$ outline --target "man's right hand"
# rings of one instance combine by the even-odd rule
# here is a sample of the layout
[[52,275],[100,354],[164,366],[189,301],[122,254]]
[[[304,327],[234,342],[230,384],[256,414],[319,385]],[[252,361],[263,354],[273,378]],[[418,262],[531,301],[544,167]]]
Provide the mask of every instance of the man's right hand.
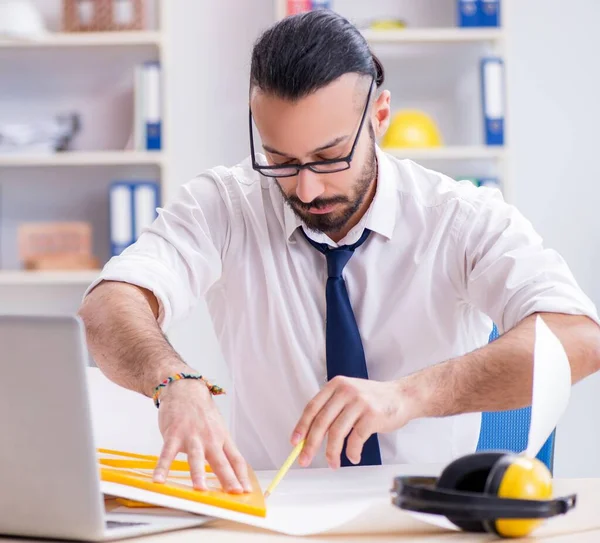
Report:
[[164,440],[163,448],[154,473],[154,481],[165,482],[171,463],[180,451],[187,454],[193,484],[196,489],[207,490],[205,474],[205,461],[209,464],[226,492],[235,493],[250,492],[252,489],[246,463],[230,437],[223,420],[207,387],[203,382],[192,380],[179,380],[169,384],[161,393],[159,412],[159,427]]

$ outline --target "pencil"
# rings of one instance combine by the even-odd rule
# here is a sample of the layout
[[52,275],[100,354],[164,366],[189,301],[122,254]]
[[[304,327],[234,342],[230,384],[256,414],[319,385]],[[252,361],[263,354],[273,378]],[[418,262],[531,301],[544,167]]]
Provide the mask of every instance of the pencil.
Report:
[[305,440],[302,440],[296,445],[287,459],[276,475],[266,491],[264,495],[265,499],[269,497],[275,488],[283,478],[289,469],[294,463],[301,451],[305,443]]

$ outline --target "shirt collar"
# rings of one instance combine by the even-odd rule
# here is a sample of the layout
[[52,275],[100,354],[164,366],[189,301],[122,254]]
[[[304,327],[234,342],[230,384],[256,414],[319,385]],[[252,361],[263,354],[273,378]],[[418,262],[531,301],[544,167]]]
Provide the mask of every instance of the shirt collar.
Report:
[[[396,182],[394,176],[394,170],[387,155],[376,145],[376,155],[378,163],[378,175],[376,191],[372,202],[362,219],[349,234],[358,239],[362,234],[363,229],[367,228],[391,240],[395,226],[397,214],[397,205]],[[289,240],[298,227],[302,227],[303,223],[288,205],[284,203],[284,223],[286,238]],[[341,242],[345,243],[347,237]],[[314,238],[314,233],[309,234]]]

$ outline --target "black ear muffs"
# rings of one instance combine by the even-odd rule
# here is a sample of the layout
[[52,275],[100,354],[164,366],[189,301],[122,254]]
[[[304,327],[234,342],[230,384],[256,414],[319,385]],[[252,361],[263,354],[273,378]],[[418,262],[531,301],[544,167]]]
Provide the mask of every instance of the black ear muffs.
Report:
[[459,458],[448,465],[438,479],[430,477],[395,477],[392,491],[394,504],[405,510],[446,516],[453,524],[465,531],[494,533],[503,537],[520,537],[528,535],[546,518],[566,513],[576,505],[576,495],[552,499],[552,476],[544,464],[538,460],[503,452],[479,452]]
[[[484,493],[486,488],[486,483],[494,465],[506,454],[498,452],[482,452],[464,456],[457,459],[452,462],[444,469],[436,483],[436,487],[440,489],[455,490],[463,492]],[[478,520],[466,520],[459,518],[448,517],[448,519],[461,529],[471,532],[487,532],[483,522]]]

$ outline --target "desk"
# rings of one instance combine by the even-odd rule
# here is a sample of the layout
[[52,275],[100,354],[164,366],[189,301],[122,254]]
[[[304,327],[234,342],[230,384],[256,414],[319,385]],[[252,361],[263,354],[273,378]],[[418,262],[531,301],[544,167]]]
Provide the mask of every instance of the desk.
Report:
[[[489,534],[468,534],[460,532],[449,532],[445,533],[433,532],[427,534],[387,535],[337,536],[328,537],[316,536],[308,538],[290,537],[244,526],[225,521],[215,521],[207,526],[137,538],[130,541],[137,543],[196,543],[200,542],[213,543],[252,543],[329,542],[390,542],[411,541],[427,543],[490,541],[500,541]],[[556,494],[578,493],[577,506],[567,515],[550,520],[547,524],[539,528],[532,537],[524,541],[548,541],[554,543],[589,542],[597,543],[600,539],[600,479],[556,479],[554,483]],[[30,540],[23,538],[0,538],[0,543],[25,543]]]

